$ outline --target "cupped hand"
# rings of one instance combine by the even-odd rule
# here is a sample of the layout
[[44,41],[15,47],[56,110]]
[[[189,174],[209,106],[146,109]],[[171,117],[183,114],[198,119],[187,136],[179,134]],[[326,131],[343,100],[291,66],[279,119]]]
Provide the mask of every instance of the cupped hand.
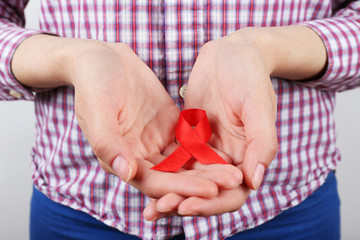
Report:
[[[193,170],[182,174],[160,172],[149,169],[166,157],[163,153],[166,147],[175,141],[174,133],[180,110],[176,106],[155,75],[139,58],[130,48],[123,44],[102,43],[84,50],[74,61],[74,67],[71,73],[72,81],[75,88],[75,111],[80,127],[87,138],[102,168],[106,171],[120,177],[150,197],[159,198],[169,193],[175,193],[184,196],[194,196],[213,197],[218,194],[218,186],[222,184],[233,186],[235,180],[226,180],[226,176],[234,178],[234,174],[242,175],[240,171],[222,175],[215,171],[211,172],[200,170]],[[237,186],[242,180],[242,176],[236,180]]]
[[245,37],[238,32],[221,39],[207,43],[201,50],[193,69],[188,83],[185,101],[185,108],[200,108],[206,110],[212,128],[213,134],[209,142],[213,147],[229,155],[233,161],[233,165],[242,165],[245,183],[252,189],[257,189],[262,181],[264,171],[276,155],[277,147],[277,139],[275,123],[277,106],[275,93],[270,78],[270,69],[261,48],[253,42],[251,38]]
[[217,150],[228,155],[234,165],[241,169],[244,175],[245,184],[231,189],[222,188],[215,198],[185,197],[178,194],[171,193],[159,199],[154,199],[146,208],[144,214],[147,219],[156,219],[170,215],[197,216],[208,216],[238,210],[246,200],[252,189],[256,189],[260,186],[265,170],[275,156],[277,149],[277,140],[275,124],[276,112],[276,98],[270,78],[271,68],[264,54],[264,49],[251,39],[240,34],[235,33],[222,39],[210,42],[204,45],[193,68],[187,87],[185,102],[185,109],[197,108],[204,109],[207,113],[213,134],[208,143]]
[[74,61],[70,77],[75,89],[75,111],[78,122],[84,134],[88,140],[103,169],[118,176],[124,181],[128,181],[136,175],[137,169],[137,159],[147,159],[156,154],[160,153],[174,138],[173,134],[179,110],[167,93],[155,75],[126,44],[97,42],[86,48],[78,54]]

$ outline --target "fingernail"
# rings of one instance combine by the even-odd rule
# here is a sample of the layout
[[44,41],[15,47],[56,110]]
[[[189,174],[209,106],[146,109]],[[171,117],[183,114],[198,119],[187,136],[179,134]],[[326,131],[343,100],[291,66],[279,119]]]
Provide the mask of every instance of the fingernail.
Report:
[[198,215],[194,212],[188,211],[178,211],[178,214],[182,216],[193,216]]
[[161,214],[157,216],[151,220],[153,222],[165,217],[167,217],[167,215],[165,214]]
[[189,209],[185,209],[179,208],[177,212],[179,215],[186,216],[193,216],[198,215],[198,213],[194,211],[192,211]]
[[263,164],[259,163],[256,167],[254,173],[252,181],[253,185],[253,186],[255,190],[258,189],[262,181],[265,170],[265,168]]
[[165,213],[169,212],[173,209],[170,208],[167,208],[161,209],[161,207],[156,209],[159,211],[157,212]]
[[124,158],[120,156],[117,156],[114,160],[112,166],[112,167],[116,173],[120,178],[126,182],[128,182],[129,181],[132,174],[132,169],[127,160]]

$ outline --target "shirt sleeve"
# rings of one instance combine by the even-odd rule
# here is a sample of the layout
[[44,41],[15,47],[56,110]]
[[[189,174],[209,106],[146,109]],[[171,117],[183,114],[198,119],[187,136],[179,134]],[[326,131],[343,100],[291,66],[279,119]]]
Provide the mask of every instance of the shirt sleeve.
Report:
[[326,47],[328,58],[328,66],[321,78],[313,81],[308,81],[303,84],[329,91],[343,91],[355,88],[360,86],[360,1],[343,1],[342,6],[347,2],[351,2],[343,8],[335,11],[333,17],[301,23],[307,26],[314,30],[322,39]]
[[40,31],[25,29],[23,28],[25,24],[24,9],[28,1],[26,0],[0,0],[0,72],[0,100],[33,100],[34,97],[31,91],[30,91],[17,81],[11,70],[11,60],[15,50],[23,40],[32,35],[40,33]]

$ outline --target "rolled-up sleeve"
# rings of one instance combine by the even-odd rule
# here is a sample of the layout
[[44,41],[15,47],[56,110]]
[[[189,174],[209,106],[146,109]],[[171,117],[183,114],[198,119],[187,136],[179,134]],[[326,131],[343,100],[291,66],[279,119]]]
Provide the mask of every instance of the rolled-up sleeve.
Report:
[[18,82],[14,76],[11,69],[11,60],[16,49],[22,41],[32,35],[40,33],[40,31],[27,29],[23,28],[25,23],[24,14],[24,9],[28,1],[14,0],[8,0],[6,1],[0,0],[0,100],[33,100],[34,97],[31,91]]
[[322,39],[326,47],[328,58],[328,63],[327,68],[321,78],[313,81],[308,81],[303,84],[329,91],[343,91],[355,88],[360,86],[360,1],[349,1],[350,3],[344,8],[340,9],[334,13],[333,17],[302,23],[315,31]]

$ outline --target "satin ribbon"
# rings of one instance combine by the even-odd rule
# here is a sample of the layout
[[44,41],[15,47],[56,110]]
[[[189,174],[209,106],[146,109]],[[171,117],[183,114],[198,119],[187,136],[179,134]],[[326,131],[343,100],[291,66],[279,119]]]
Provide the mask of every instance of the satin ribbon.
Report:
[[204,110],[198,109],[188,109],[182,111],[180,114],[175,133],[176,138],[181,145],[176,150],[160,163],[152,168],[159,171],[174,172],[178,171],[192,156],[201,163],[204,164],[228,164],[219,155],[206,144],[212,135],[210,124]]

